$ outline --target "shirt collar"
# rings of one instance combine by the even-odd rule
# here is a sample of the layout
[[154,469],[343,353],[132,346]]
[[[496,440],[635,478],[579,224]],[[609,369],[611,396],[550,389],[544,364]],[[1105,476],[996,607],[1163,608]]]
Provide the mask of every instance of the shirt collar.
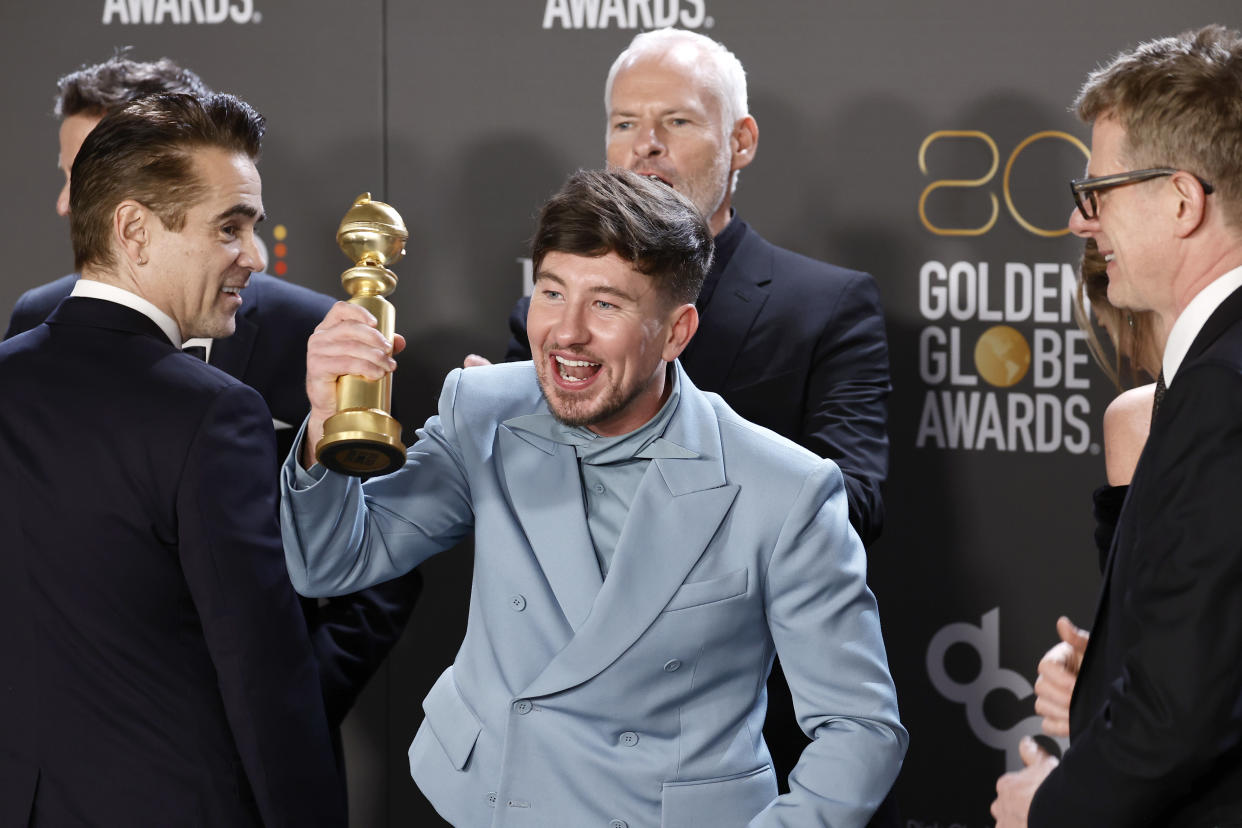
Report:
[[1200,291],[1190,302],[1178,317],[1170,330],[1162,360],[1163,375],[1166,385],[1170,384],[1199,332],[1213,313],[1242,283],[1242,267],[1238,267],[1223,274]]
[[537,413],[520,416],[504,421],[503,425],[560,444],[572,446],[585,464],[601,465],[634,459],[697,458],[699,454],[666,439],[663,435],[680,402],[680,386],[679,373],[670,363],[669,374],[672,385],[669,397],[656,415],[637,429],[626,434],[609,437],[599,435],[587,428],[566,425],[560,422],[550,413]]
[[81,276],[77,281],[71,292],[71,296],[97,299],[112,302],[131,308],[152,320],[168,338],[178,350],[183,344],[178,325],[173,319],[148,300],[132,292],[117,286]]

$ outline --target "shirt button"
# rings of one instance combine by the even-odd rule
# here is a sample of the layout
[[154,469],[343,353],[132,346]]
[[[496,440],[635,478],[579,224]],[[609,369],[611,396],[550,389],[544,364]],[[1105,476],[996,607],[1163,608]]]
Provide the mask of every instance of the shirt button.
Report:
[[497,800],[497,792],[489,792],[486,796],[487,802],[489,806],[494,808]]
[[618,819],[613,819],[608,823],[609,828],[628,828],[628,824],[626,821]]
[[522,699],[517,701],[513,705],[513,710],[520,715],[527,715],[533,708],[531,701],[527,699]]
[[601,483],[597,483],[592,487],[596,493],[604,493],[605,488]]
[[628,746],[633,746],[637,744],[639,740],[639,736],[634,732],[628,732],[628,731],[621,734],[619,740],[621,745]]
[[521,612],[526,608],[526,600],[521,594],[512,596],[510,600],[511,607],[514,611]]
[[672,659],[664,664],[663,669],[667,672],[675,672],[682,666],[682,662],[677,659]]

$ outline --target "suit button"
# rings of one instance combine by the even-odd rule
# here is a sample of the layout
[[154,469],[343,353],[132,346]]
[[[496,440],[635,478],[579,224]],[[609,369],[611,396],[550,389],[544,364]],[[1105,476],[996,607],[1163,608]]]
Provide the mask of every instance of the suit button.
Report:
[[608,828],[628,828],[628,824],[626,821],[618,819],[613,819],[608,823]]
[[592,487],[596,493],[603,493],[605,488],[602,484],[597,483]]
[[489,792],[486,797],[489,806],[494,808],[497,800],[497,792]]
[[682,666],[682,662],[677,659],[672,659],[664,664],[663,669],[667,672],[675,672]]
[[521,612],[526,608],[526,600],[521,594],[512,596],[510,600],[511,607],[514,611]]
[[634,732],[628,732],[628,731],[621,734],[619,740],[621,745],[628,746],[633,746],[637,744],[639,740],[638,734]]
[[513,705],[513,710],[520,715],[527,715],[533,708],[532,702],[527,699],[522,699],[517,701]]

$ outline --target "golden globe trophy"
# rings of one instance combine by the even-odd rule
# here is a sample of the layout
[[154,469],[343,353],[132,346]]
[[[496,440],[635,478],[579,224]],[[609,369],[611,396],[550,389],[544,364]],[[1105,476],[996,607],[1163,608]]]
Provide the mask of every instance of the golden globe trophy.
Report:
[[[336,413],[324,422],[324,435],[315,448],[317,461],[331,470],[354,476],[383,475],[399,469],[406,459],[400,423],[391,416],[391,377],[390,373],[376,382],[354,375],[340,376],[336,391]],[[391,341],[394,335],[395,309],[384,297],[395,289],[398,277],[386,268],[403,258],[408,233],[401,216],[388,204],[371,200],[369,192],[357,198],[342,220],[337,235],[338,245],[355,266],[342,273],[342,284],[351,297],[347,302],[363,307],[376,318],[378,330]]]

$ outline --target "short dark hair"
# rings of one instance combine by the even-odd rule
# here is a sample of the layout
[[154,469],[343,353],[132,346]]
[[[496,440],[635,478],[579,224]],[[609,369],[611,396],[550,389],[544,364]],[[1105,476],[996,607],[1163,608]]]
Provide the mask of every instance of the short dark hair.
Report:
[[612,252],[633,264],[638,271],[652,278],[658,289],[673,303],[690,303],[696,300],[712,260],[714,245],[710,227],[695,207],[672,188],[622,169],[580,170],[570,176],[563,188],[541,208],[531,254],[536,275],[545,256],[551,251],[599,258]]
[[1124,129],[1127,161],[1140,168],[1168,166],[1187,170],[1213,185],[1228,223],[1242,228],[1242,34],[1217,24],[1148,42],[1117,56],[1110,64],[1090,74],[1074,105],[1078,116],[1087,123],[1112,116]]
[[204,186],[194,173],[193,150],[215,148],[257,159],[265,126],[264,118],[244,101],[228,94],[213,94],[202,97],[185,94],[162,94],[144,97],[107,116],[88,134],[72,166],[70,192],[70,230],[77,269],[89,264],[107,268],[115,265],[111,244],[112,214],[118,203],[130,198],[154,211],[166,228],[178,232],[184,225],[187,210],[203,197]]
[[165,93],[178,93],[205,96],[212,93],[196,73],[179,65],[167,58],[149,62],[134,61],[119,54],[101,63],[84,67],[58,79],[58,91],[54,105],[54,113],[61,118],[82,114],[102,117],[121,108],[130,102],[146,95]]

